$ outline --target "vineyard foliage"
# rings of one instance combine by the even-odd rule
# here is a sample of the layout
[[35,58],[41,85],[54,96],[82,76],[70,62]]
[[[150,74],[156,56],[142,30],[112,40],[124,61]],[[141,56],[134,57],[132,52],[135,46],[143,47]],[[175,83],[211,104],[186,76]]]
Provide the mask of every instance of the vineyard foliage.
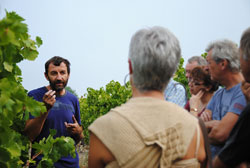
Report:
[[[6,16],[0,20],[0,130],[1,134],[0,139],[0,167],[3,168],[24,167],[26,164],[34,162],[29,158],[28,151],[31,143],[23,133],[25,122],[28,118],[29,111],[34,116],[39,116],[41,112],[45,112],[46,108],[42,103],[38,102],[27,96],[27,92],[22,85],[21,70],[17,64],[23,60],[27,60],[34,61],[38,55],[37,47],[43,44],[40,37],[36,37],[35,41],[31,40],[28,31],[27,25],[23,21],[25,20],[14,12],[6,12]],[[62,155],[70,154],[74,149],[74,144],[73,139],[63,137],[55,139],[51,137],[48,139],[34,145],[38,153],[44,154],[45,156],[42,162],[39,163],[39,167],[44,167],[41,165],[46,165],[46,167],[52,167],[52,163],[56,161]]]
[[87,90],[87,94],[85,94],[86,98],[82,97],[79,101],[80,103],[81,119],[84,132],[84,140],[85,144],[89,144],[89,136],[88,127],[94,120],[103,115],[107,113],[110,109],[120,105],[126,102],[132,96],[131,87],[127,82],[126,86],[122,86],[119,82],[111,81],[111,82],[107,84],[105,88],[101,87],[100,89],[96,90],[92,88],[88,88]]
[[[89,136],[88,127],[94,120],[110,111],[110,109],[120,105],[126,102],[132,95],[131,87],[129,83],[130,82],[126,83],[126,86],[122,86],[119,82],[111,81],[111,82],[107,84],[105,88],[101,87],[98,91],[92,88],[88,88],[87,90],[87,94],[84,95],[84,97],[80,98],[79,102],[80,102],[81,119],[84,132],[84,140],[85,144],[89,144]],[[185,76],[185,70],[183,67],[184,60],[185,59],[181,58],[178,69],[173,79],[181,83],[188,89],[188,82]]]
[[178,68],[174,76],[174,80],[180,83],[184,86],[186,90],[187,95],[188,99],[191,95],[189,91],[188,81],[186,77],[185,76],[185,70],[183,66],[184,62],[184,59],[182,58],[181,57]]

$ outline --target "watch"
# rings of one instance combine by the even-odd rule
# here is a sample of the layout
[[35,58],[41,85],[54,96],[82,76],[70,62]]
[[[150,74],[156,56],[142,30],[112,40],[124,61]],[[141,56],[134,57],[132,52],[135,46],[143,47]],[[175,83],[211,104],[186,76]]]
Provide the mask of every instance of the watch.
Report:
[[198,109],[196,108],[191,108],[190,111],[198,112]]

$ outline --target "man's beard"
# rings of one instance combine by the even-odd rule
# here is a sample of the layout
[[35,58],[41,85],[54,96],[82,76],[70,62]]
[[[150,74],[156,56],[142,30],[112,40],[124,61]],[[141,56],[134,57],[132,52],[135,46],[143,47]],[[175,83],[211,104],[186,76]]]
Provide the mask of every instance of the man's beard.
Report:
[[[59,92],[63,90],[67,85],[68,80],[67,80],[64,82],[60,80],[55,80],[57,81],[53,82],[49,79],[49,81],[51,89],[57,92]],[[56,86],[56,84],[60,84],[61,83],[64,85],[62,86]]]

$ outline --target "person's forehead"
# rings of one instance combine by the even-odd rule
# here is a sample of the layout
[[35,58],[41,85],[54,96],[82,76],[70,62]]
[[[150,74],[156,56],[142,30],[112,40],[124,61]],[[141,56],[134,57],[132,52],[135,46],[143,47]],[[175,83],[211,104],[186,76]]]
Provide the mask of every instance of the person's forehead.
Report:
[[48,69],[50,70],[58,68],[64,69],[65,67],[67,70],[67,67],[65,63],[63,62],[61,62],[59,66],[57,66],[52,63],[50,63]]
[[188,63],[187,62],[186,69],[196,67],[194,66],[198,66],[198,62],[196,61],[192,61],[194,62]]

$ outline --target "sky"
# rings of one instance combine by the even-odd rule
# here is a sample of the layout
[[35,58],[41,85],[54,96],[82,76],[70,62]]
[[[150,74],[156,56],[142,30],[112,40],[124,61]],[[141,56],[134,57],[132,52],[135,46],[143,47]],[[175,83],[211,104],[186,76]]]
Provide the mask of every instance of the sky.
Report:
[[106,1],[98,0],[0,0],[0,18],[5,17],[5,10],[9,11],[14,11],[25,19],[25,23],[28,25],[30,37],[34,40],[37,35],[41,37],[43,41],[43,45],[38,49],[39,55],[35,61],[29,61],[25,60],[18,64],[22,71],[23,83],[24,88],[29,90],[48,85],[48,81],[44,78],[44,65],[47,60],[54,56],[61,56],[67,59],[71,62],[71,72],[68,84],[79,96],[84,96],[87,92],[88,87],[99,89],[107,84],[112,80],[117,81],[123,84],[124,78],[128,71],[128,55],[130,39],[134,33],[140,29],[155,26],[160,26],[168,28],[179,39],[183,57],[186,63],[187,59],[195,55],[200,55],[205,52],[206,46],[213,41],[227,38],[238,44],[242,33],[246,28],[250,26],[250,0],[104,0]]

